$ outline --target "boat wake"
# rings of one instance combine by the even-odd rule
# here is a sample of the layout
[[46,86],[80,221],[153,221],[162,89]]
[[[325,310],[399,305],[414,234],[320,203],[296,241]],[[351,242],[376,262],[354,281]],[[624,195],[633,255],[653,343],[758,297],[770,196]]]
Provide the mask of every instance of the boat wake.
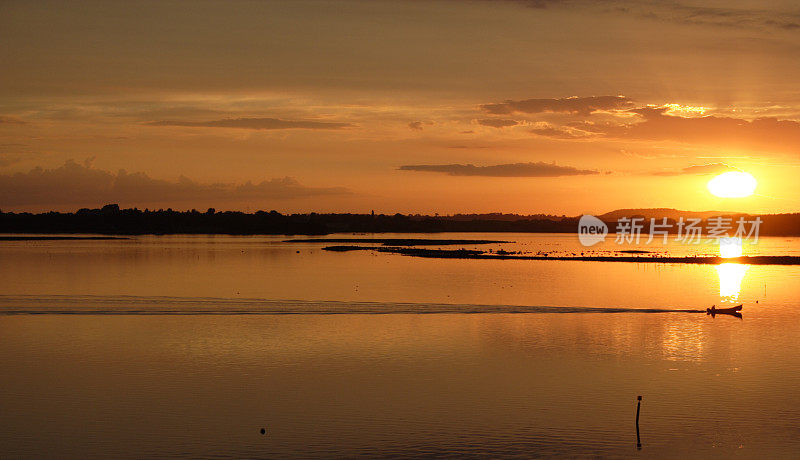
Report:
[[499,305],[385,302],[289,300],[198,297],[75,295],[0,295],[0,315],[271,315],[294,314],[467,314],[492,313],[706,313],[705,309],[601,307]]

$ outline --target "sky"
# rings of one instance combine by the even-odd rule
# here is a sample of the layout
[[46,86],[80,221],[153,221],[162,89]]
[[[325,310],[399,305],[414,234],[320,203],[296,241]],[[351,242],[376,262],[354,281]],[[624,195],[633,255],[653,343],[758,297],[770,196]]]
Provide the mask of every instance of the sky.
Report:
[[[118,202],[123,207],[298,212],[454,213],[493,212],[568,215],[605,212],[620,208],[666,208],[774,213],[800,211],[800,7],[792,2],[735,1],[671,2],[551,0],[179,1],[0,1],[0,208],[4,211],[72,210]],[[755,195],[745,198],[716,198],[705,189],[709,179],[725,171],[747,171],[759,180]]]

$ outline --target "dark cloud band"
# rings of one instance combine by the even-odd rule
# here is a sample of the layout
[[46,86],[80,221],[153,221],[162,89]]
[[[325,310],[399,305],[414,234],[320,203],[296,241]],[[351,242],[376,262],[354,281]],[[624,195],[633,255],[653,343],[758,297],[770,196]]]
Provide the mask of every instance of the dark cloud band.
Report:
[[300,198],[304,197],[347,194],[349,190],[339,187],[308,187],[289,177],[269,179],[256,183],[249,182],[242,184],[201,184],[183,176],[175,182],[151,178],[143,172],[129,173],[123,170],[114,173],[69,161],[55,169],[36,168],[28,172],[9,175],[0,175],[0,206],[72,205],[85,206],[95,206],[111,202],[125,203],[135,205],[146,203],[234,201],[239,200],[267,200]]
[[258,130],[301,129],[316,129],[316,130],[349,128],[356,127],[352,123],[330,122],[303,120],[287,120],[275,118],[230,118],[221,120],[201,121],[197,122],[193,121],[169,121],[171,120],[149,122],[148,125],[153,126],[205,127],[222,128],[236,128]]
[[600,174],[597,170],[587,170],[541,162],[519,163],[482,166],[477,166],[470,164],[415,165],[408,165],[400,166],[398,170],[442,173],[454,176],[514,177],[550,177]]

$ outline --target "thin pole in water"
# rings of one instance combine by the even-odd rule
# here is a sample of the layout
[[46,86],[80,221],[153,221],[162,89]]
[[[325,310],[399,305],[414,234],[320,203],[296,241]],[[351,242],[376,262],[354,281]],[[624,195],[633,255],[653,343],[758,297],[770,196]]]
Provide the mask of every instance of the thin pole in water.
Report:
[[640,409],[642,398],[641,394],[637,398],[636,424],[637,445],[637,449],[640,450],[642,447],[640,439],[639,426],[639,421]]

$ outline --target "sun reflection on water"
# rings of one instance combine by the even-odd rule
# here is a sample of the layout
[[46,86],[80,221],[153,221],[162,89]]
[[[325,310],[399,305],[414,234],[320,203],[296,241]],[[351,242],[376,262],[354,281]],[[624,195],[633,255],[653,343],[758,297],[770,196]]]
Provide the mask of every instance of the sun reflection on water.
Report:
[[703,358],[705,345],[707,340],[702,323],[696,322],[670,322],[665,325],[663,333],[662,346],[662,351],[665,359],[672,361],[698,361]]
[[719,247],[720,257],[725,258],[730,258],[741,257],[743,254],[742,239],[737,237],[726,237],[724,238],[720,238],[719,243]]
[[741,284],[747,271],[750,267],[748,265],[733,263],[723,263],[715,267],[718,273],[720,282],[720,294],[721,302],[737,302],[741,291]]

